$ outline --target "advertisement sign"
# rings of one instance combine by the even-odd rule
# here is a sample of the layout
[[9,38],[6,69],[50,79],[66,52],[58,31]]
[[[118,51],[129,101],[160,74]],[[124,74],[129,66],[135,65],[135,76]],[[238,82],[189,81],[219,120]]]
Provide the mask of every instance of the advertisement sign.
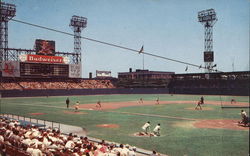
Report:
[[37,56],[38,55],[50,55],[54,56],[55,54],[55,41],[44,40],[38,39],[35,42],[35,47]]
[[25,55],[20,55],[19,58],[21,62],[25,62],[40,63],[49,63],[54,64],[52,63],[64,64],[68,64],[69,62],[69,61],[68,57],[54,56],[39,55],[35,55],[29,54],[27,55],[23,54]]
[[20,77],[20,63],[17,61],[3,61],[2,64],[2,76],[5,77]]
[[69,77],[72,78],[81,78],[81,65],[79,64],[69,64]]
[[208,51],[210,52],[204,52],[204,62],[213,62],[214,60],[214,55],[212,51]]
[[96,70],[96,77],[111,77],[111,71],[100,71]]

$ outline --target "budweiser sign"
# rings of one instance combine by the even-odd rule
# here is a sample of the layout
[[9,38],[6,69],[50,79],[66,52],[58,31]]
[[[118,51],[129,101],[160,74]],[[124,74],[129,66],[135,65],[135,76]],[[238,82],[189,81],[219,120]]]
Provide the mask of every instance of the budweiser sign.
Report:
[[61,63],[59,64],[66,63],[66,65],[69,61],[67,57],[56,56],[40,55],[35,55],[29,54],[27,55],[20,55],[19,57],[22,62],[26,62],[41,63]]

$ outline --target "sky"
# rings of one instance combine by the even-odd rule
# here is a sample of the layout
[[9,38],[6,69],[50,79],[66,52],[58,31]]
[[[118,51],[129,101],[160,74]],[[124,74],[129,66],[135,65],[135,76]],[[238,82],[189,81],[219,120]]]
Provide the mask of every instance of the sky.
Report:
[[[204,26],[198,22],[197,16],[198,12],[204,10],[212,8],[216,11],[218,20],[213,27],[213,38],[214,64],[217,64],[217,69],[224,72],[239,71],[249,71],[249,0],[144,0],[4,0],[4,2],[16,5],[16,14],[15,19],[71,33],[74,31],[68,26],[72,15],[82,16],[87,18],[87,27],[82,30],[82,36],[138,50],[144,45],[144,51],[150,53],[198,65],[204,65],[203,59],[204,45]],[[113,47],[97,43],[82,39],[82,77],[87,78],[91,72],[95,75],[96,70],[111,71],[113,77],[117,77],[117,72],[128,72],[130,67],[134,70],[143,68],[143,55],[126,50]],[[9,42],[8,46],[11,48],[18,48],[33,49],[35,40],[39,39],[52,40],[56,41],[56,51],[67,52],[73,52],[74,46],[74,40],[72,36],[49,31],[19,23],[10,20],[9,25]],[[168,71],[178,73],[195,73],[204,72],[204,70],[190,66],[186,72],[186,65],[150,56],[144,55],[144,68],[153,71]]]

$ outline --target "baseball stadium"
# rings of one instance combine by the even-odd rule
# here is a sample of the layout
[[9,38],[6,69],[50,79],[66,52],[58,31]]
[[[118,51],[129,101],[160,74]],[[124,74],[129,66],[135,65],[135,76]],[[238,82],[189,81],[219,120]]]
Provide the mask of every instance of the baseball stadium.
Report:
[[[14,1],[0,2],[1,8],[1,30],[0,64],[0,155],[13,156],[54,156],[80,156],[84,155],[97,156],[119,155],[124,156],[156,156],[160,155],[175,156],[249,156],[249,96],[250,74],[249,70],[229,71],[222,71],[215,62],[216,52],[213,51],[213,27],[218,19],[217,13],[215,9],[198,10],[198,21],[205,29],[204,37],[200,39],[204,42],[202,65],[188,61],[185,61],[146,51],[146,47],[143,43],[138,50],[110,42],[89,38],[81,34],[87,26],[88,18],[72,14],[69,20],[73,33],[34,23],[16,18],[21,2]],[[84,64],[85,57],[82,48],[81,41],[91,42],[124,51],[129,51],[142,56],[142,68],[129,65],[125,66],[126,70],[118,70],[116,77],[112,75],[113,70],[100,70],[96,61],[92,66],[96,71],[84,75],[83,71],[87,68]],[[30,31],[46,31],[72,37],[73,52],[58,51],[60,45],[56,42],[65,44],[63,38],[59,41],[38,36],[32,36],[33,49],[19,48],[12,48],[10,44],[13,36],[12,31],[8,26],[10,24],[17,25],[21,28],[28,27]],[[169,69],[177,63],[185,67],[185,72],[171,71],[161,71],[154,68],[145,69],[146,57],[151,57],[163,61],[170,62]],[[191,68],[196,68],[199,72],[188,72]],[[108,61],[117,63],[114,58]],[[14,4],[8,2],[18,2]],[[133,55],[129,53],[125,55]]]

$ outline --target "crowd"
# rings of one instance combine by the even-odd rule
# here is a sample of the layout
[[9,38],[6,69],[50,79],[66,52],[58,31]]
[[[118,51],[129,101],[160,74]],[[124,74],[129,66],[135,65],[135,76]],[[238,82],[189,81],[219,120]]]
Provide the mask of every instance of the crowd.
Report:
[[21,155],[42,156],[46,155],[47,156],[80,156],[84,155],[89,156],[135,156],[136,148],[128,145],[119,144],[112,143],[108,143],[103,140],[99,143],[92,142],[86,137],[79,137],[70,133],[69,135],[62,134],[59,130],[49,129],[40,129],[35,126],[21,126],[17,120],[11,120],[4,118],[0,118],[0,155],[4,155],[6,154],[11,155],[11,147],[18,150],[18,152],[16,150],[16,154],[19,153]]
[[60,80],[56,81],[54,80],[48,81],[44,81],[26,80],[28,81],[24,81],[6,82],[1,82],[0,87],[0,89],[7,90],[12,90],[19,89],[17,90],[24,89],[79,89],[98,88],[115,88],[115,87],[111,80],[86,80],[74,81]]
[[110,81],[112,80],[81,80],[80,85],[81,86],[83,87],[81,88],[115,88],[114,84]]
[[[16,82],[21,85],[23,89],[31,89],[36,88],[45,89],[45,88],[42,84],[38,82],[28,81],[23,81],[19,82]],[[6,89],[8,89],[7,87]]]
[[19,90],[23,88],[17,83],[13,82],[7,83],[2,83],[1,81],[0,88],[5,89],[12,90],[16,90],[14,89]]

